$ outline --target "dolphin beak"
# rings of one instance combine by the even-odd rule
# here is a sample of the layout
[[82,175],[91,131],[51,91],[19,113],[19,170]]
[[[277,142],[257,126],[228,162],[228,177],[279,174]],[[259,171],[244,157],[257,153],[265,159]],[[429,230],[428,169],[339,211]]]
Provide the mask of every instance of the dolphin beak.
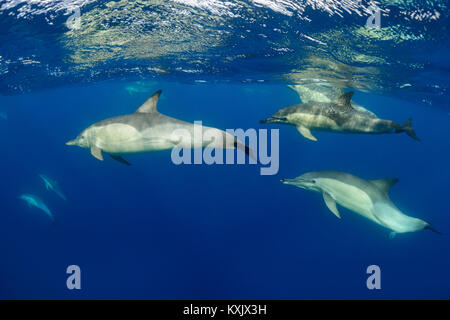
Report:
[[281,179],[280,182],[284,184],[293,185],[301,188],[305,188],[307,189],[310,184],[311,186],[311,181],[306,179],[298,178],[294,178],[296,179]]
[[76,140],[71,140],[67,142],[66,141],[66,145],[73,146],[71,145],[76,145]]
[[288,120],[284,117],[277,117],[273,116],[266,119],[262,120],[260,120],[261,125],[262,124],[267,123],[269,123],[286,122]]

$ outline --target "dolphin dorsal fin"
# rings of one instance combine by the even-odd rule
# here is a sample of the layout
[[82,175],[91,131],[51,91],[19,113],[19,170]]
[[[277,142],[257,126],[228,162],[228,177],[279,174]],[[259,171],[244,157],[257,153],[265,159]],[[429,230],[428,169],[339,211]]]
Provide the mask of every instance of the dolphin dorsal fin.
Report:
[[348,108],[352,109],[351,103],[351,99],[354,93],[355,92],[352,91],[345,93],[338,97],[334,102],[335,103],[346,108]]
[[396,178],[383,178],[385,179],[372,180],[370,181],[374,184],[381,190],[385,192],[386,193],[388,193],[391,187],[398,182],[398,179]]
[[157,105],[160,94],[161,96],[162,90],[159,90],[153,94],[145,103],[136,110],[136,113],[150,113],[157,112]]

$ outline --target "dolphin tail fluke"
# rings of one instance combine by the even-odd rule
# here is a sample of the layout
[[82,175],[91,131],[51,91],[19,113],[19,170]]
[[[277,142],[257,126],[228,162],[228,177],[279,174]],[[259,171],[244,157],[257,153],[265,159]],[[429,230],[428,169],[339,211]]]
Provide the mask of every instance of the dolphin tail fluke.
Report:
[[416,135],[412,126],[412,120],[410,117],[405,123],[405,124],[398,129],[397,132],[404,132],[409,136],[414,139],[418,141],[420,141],[420,138]]
[[248,146],[240,142],[236,139],[235,138],[234,147],[242,151],[246,154],[251,158],[256,161],[257,161],[257,159],[252,149]]
[[65,201],[67,200],[67,198],[63,193],[59,191],[58,193],[57,191],[57,195],[62,199]]
[[110,154],[110,157],[115,160],[119,162],[128,166],[131,166],[131,163],[127,161],[123,158],[121,156],[115,155]]
[[431,224],[427,224],[425,227],[425,229],[428,229],[438,234],[441,234],[442,236],[442,233],[435,229]]

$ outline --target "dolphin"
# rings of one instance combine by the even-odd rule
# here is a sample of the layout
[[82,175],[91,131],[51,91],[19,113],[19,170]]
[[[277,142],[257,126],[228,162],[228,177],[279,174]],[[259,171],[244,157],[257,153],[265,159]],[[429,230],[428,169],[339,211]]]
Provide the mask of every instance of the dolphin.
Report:
[[[194,124],[173,118],[159,113],[157,109],[157,103],[162,91],[160,90],[155,93],[133,114],[118,116],[95,123],[86,129],[75,139],[67,142],[66,145],[75,145],[84,148],[90,148],[91,154],[96,158],[103,161],[102,152],[108,153],[114,159],[125,164],[131,165],[120,155],[170,149],[176,146],[183,148],[194,148],[201,147],[235,149],[240,149],[250,156],[254,157],[249,147],[242,143],[235,136],[215,128]],[[202,139],[205,132],[214,137],[210,139]],[[201,129],[200,134],[194,133]]]
[[325,203],[330,211],[339,218],[341,218],[336,204],[338,204],[373,221],[374,222],[391,230],[390,238],[394,237],[396,233],[412,232],[427,229],[439,233],[432,225],[420,219],[408,216],[401,212],[392,202],[389,197],[388,193],[390,189],[398,180],[397,178],[389,178],[374,180],[365,180],[353,175],[347,173],[334,171],[321,171],[319,172],[310,172],[293,179],[282,179],[281,183],[292,185],[297,187],[322,193]]
[[404,132],[412,138],[416,140],[420,140],[416,135],[412,127],[411,119],[407,120],[403,126],[390,120],[385,120],[367,112],[355,109],[350,102],[354,92],[347,92],[332,102],[311,102],[295,105],[281,109],[269,118],[259,121],[262,123],[281,123],[294,125],[303,136],[310,140],[317,141],[317,138],[313,136],[310,130],[326,131],[346,133],[364,133],[368,134],[399,133]]
[[[332,86],[324,84],[314,83],[298,85],[289,85],[288,87],[293,90],[298,94],[300,99],[302,103],[319,102],[326,102],[330,103],[336,100],[345,93],[345,88],[341,86]],[[369,115],[373,117],[376,117],[375,113],[367,109],[354,101],[351,101],[352,108]]]
[[43,181],[47,190],[51,190],[55,192],[58,196],[64,200],[67,200],[66,196],[63,194],[61,190],[57,181],[53,180],[47,176],[42,174],[39,174],[39,176]]
[[156,85],[156,82],[148,82],[138,81],[126,86],[125,89],[130,95],[137,94],[145,92],[148,92],[150,87],[150,89]]
[[22,194],[19,198],[23,200],[31,207],[33,206],[43,210],[51,219],[53,223],[55,220],[53,215],[49,209],[43,201],[38,197],[34,195],[30,194]]

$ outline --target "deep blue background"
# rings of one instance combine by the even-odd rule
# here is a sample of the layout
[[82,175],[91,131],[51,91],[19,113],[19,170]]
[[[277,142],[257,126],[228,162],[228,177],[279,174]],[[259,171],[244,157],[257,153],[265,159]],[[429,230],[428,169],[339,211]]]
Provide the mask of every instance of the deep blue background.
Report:
[[[276,109],[300,102],[295,92],[282,85],[227,85],[155,83],[145,92],[130,94],[125,89],[129,82],[104,82],[96,85],[65,87],[9,97],[0,97],[1,106],[8,109],[8,120],[0,120],[1,169],[0,212],[0,298],[56,298],[232,299],[389,298],[450,298],[450,279],[448,193],[449,169],[450,117],[444,109],[418,107],[398,100],[357,92],[353,98],[384,118],[403,122],[410,116],[421,142],[417,142],[404,135],[348,135],[316,133],[319,142],[315,143],[300,136],[294,127],[260,125],[257,121],[271,115]],[[126,157],[134,165],[127,167],[106,157],[104,163],[94,159],[87,149],[64,146],[66,142],[92,123],[108,117],[133,112],[156,90],[164,90],[158,105],[162,113],[189,121],[202,120],[204,124],[222,128],[280,128],[280,172],[274,176],[260,176],[257,165],[173,165],[170,159],[170,150]],[[342,220],[338,220],[326,207],[320,195],[279,183],[280,178],[294,177],[312,170],[337,170],[349,172],[367,179],[397,177],[401,180],[391,191],[391,198],[405,213],[428,221],[445,234],[441,236],[428,231],[400,235],[389,240],[389,231],[342,208]],[[53,226],[44,212],[29,207],[16,197],[25,192],[41,196],[56,216],[57,224]],[[68,291],[65,286],[67,265],[78,264],[82,271],[82,291]],[[382,273],[382,291],[369,291],[366,287],[366,267],[372,264],[380,265]],[[59,181],[68,198],[67,203],[46,190],[38,176],[42,172]]]

